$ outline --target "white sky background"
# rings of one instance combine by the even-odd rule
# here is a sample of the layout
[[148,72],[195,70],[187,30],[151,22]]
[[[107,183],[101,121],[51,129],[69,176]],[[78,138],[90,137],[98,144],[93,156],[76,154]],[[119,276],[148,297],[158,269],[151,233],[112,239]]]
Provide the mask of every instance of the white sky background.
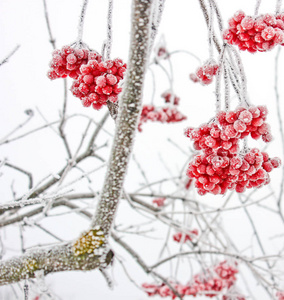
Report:
[[[36,106],[50,120],[56,119],[62,104],[63,94],[61,79],[50,81],[46,76],[52,50],[47,31],[42,1],[30,0],[0,0],[0,36],[1,40],[0,61],[19,44],[20,48],[10,60],[0,68],[1,101],[0,106],[0,138],[25,119],[24,110],[29,108],[36,111]],[[134,150],[139,161],[148,171],[147,176],[152,180],[168,175],[158,156],[152,154],[157,149],[170,168],[176,172],[187,158],[171,144],[166,141],[166,134],[186,151],[191,143],[183,135],[183,129],[187,126],[196,126],[209,120],[215,113],[214,83],[207,87],[192,83],[188,78],[189,73],[194,72],[198,66],[197,60],[181,53],[173,57],[174,75],[174,90],[181,99],[180,109],[189,119],[179,124],[165,125],[149,123],[144,124],[142,134],[137,134]],[[169,51],[186,50],[195,54],[203,61],[208,60],[207,31],[204,19],[197,0],[167,0],[157,40],[164,34]],[[136,300],[149,299],[146,295],[133,286],[125,276],[120,266],[117,263],[114,269],[115,289],[110,291],[101,275],[96,272],[80,273],[64,273],[48,276],[47,281],[53,291],[63,299],[120,299],[129,299]],[[270,156],[281,156],[282,151],[277,120],[273,87],[274,81],[274,60],[276,49],[268,53],[241,53],[248,80],[248,90],[250,101],[256,105],[267,105],[269,110],[268,120],[272,127],[272,133],[275,139],[268,148]],[[61,145],[55,144],[51,132],[44,131],[46,136],[39,135],[26,140],[25,143],[17,142],[9,146],[2,146],[0,150],[0,158],[9,157],[9,161],[26,169],[33,169],[38,179],[61,166],[65,154]],[[54,0],[47,0],[51,28],[58,48],[75,41],[77,36],[78,17],[80,13],[82,1]],[[119,57],[127,61],[129,42],[131,0],[114,0],[113,23],[113,45],[111,58]],[[85,22],[83,40],[92,48],[100,52],[102,43],[106,38],[107,1],[94,0],[89,3]],[[231,1],[219,0],[218,2],[226,28],[227,19],[240,9],[252,15],[256,1]],[[104,112],[82,107],[79,100],[72,96],[69,91],[68,113],[82,112],[94,116],[98,121]],[[8,176],[0,178],[0,199],[10,200],[12,195],[9,187],[13,174],[8,172]],[[157,104],[159,105],[159,95],[168,88],[167,79],[159,69],[153,68],[156,73]],[[134,272],[137,282],[151,281],[134,263],[128,271]],[[260,7],[260,13],[274,12],[276,1],[265,0]],[[149,73],[146,80],[144,103],[150,103],[152,89],[151,77]],[[74,220],[66,232],[72,240],[79,232]],[[279,185],[281,172],[279,168],[270,174],[275,188]],[[35,118],[26,129],[31,128],[44,123],[37,112]],[[126,185],[129,189],[137,180],[143,181],[140,174],[133,178],[128,177]],[[121,204],[117,218],[132,218]],[[268,219],[263,229],[265,235],[270,233],[269,228],[278,220]],[[0,288],[0,299],[7,299],[8,288]],[[81,131],[80,124],[76,124],[72,130],[75,139]],[[283,95],[283,72],[280,66],[280,96]],[[142,245],[148,253],[151,261],[151,239],[148,246]],[[232,234],[239,234],[242,228],[231,227]],[[20,196],[23,187],[15,183],[15,187]],[[229,215],[234,221],[238,224],[239,215]],[[62,227],[59,231],[66,229],[63,222],[54,226]],[[9,234],[17,234],[16,229],[10,229]],[[30,242],[39,237],[34,232]],[[131,164],[129,172],[134,172],[135,165]],[[283,67],[283,52],[279,64]],[[263,220],[267,216],[259,215],[259,221]],[[109,129],[114,127],[109,119]],[[139,239],[132,238],[135,243],[139,243]],[[213,202],[218,205],[219,197]],[[70,88],[72,80],[67,80]],[[35,146],[34,138],[38,138]],[[31,159],[24,159],[28,155]]]

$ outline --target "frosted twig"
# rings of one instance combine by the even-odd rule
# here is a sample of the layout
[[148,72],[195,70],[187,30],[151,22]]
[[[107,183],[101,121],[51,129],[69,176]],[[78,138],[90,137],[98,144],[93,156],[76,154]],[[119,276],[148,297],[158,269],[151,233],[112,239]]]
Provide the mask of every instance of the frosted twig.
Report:
[[11,168],[16,170],[24,174],[28,177],[29,181],[29,183],[28,188],[31,189],[33,185],[33,178],[31,173],[25,170],[10,163],[5,160],[3,161],[1,163],[1,159],[0,161],[0,165],[3,162],[3,166],[4,165]]
[[184,151],[181,147],[180,145],[179,145],[170,138],[168,138],[167,141],[178,149],[179,151],[187,156],[188,156],[188,152]]
[[39,228],[45,232],[49,235],[53,237],[55,239],[61,242],[63,242],[63,240],[50,231],[45,228],[41,225],[37,223],[34,224],[34,225]]
[[35,198],[33,199],[17,201],[12,201],[2,204],[0,204],[0,214],[10,209],[20,208],[31,205],[40,204],[42,204],[46,201],[42,198]]
[[[204,17],[208,27],[209,27],[209,16],[207,8],[204,2],[204,0],[198,0],[200,4]],[[213,40],[217,49],[217,50],[220,54],[221,50],[222,50],[218,40],[217,39],[215,34],[213,30]]]
[[68,96],[67,89],[67,81],[65,77],[63,82],[64,86],[64,97],[62,113],[61,117],[61,121],[59,125],[59,132],[64,144],[69,158],[73,157],[72,156],[70,148],[64,131],[64,126],[66,122],[66,116],[67,98],[67,94]]
[[166,75],[166,76],[168,79],[170,87],[170,92],[173,93],[173,83],[171,75],[167,70],[159,61],[155,60],[155,63],[163,70]]
[[226,46],[225,43],[220,54],[218,62],[218,69],[216,77],[216,85],[215,89],[216,101],[216,112],[219,112],[221,109],[221,96],[220,92],[221,78],[222,70],[224,67],[224,61]]
[[107,24],[107,34],[106,51],[106,59],[110,59],[111,52],[112,40],[112,20],[113,4],[113,0],[108,0],[108,7]]
[[44,10],[45,18],[47,27],[50,40],[49,40],[54,50],[55,48],[56,50],[56,46],[55,39],[52,34],[49,18],[46,2],[46,0],[43,0]]
[[159,25],[160,23],[164,7],[165,1],[166,0],[154,0],[154,7],[152,13],[152,23],[150,35],[149,49],[149,53],[148,55],[150,56],[154,43],[158,30]]
[[257,16],[259,12],[259,8],[261,3],[261,0],[257,0],[256,3],[255,8],[254,15]]
[[212,2],[217,18],[220,32],[223,32],[223,21],[221,17],[221,15],[219,9],[215,0],[209,0]]
[[147,71],[150,71],[152,78],[152,94],[151,101],[151,105],[153,105],[156,91],[156,82],[153,70],[149,67]]
[[61,190],[67,187],[68,187],[72,186],[71,187],[76,183],[83,179],[84,178],[86,178],[91,174],[97,171],[106,166],[106,163],[104,163],[99,166],[93,169],[92,170],[81,175],[70,182],[66,183],[66,184],[62,186],[61,185],[58,189],[57,188],[55,193],[57,193]]
[[239,71],[240,77],[242,82],[241,86],[241,90],[243,105],[245,105],[247,107],[251,106],[250,105],[247,98],[247,82],[245,73],[241,58],[239,54],[233,46],[229,45],[230,50],[232,51],[235,57]]
[[[245,207],[243,207],[245,214],[246,214],[249,221],[253,230],[254,234],[256,238],[260,249],[263,255],[266,255],[266,253],[264,249],[264,247],[259,236],[258,232],[251,216],[247,208]],[[267,265],[268,269],[271,269],[271,267],[269,263],[267,261]],[[240,202],[243,203],[243,202],[240,195],[239,194],[239,198],[238,196]],[[272,276],[272,281],[275,282],[274,276]]]
[[149,186],[149,181],[147,177],[145,172],[140,164],[136,158],[136,157],[133,153],[133,157],[132,155],[134,161],[136,164],[140,172],[146,183],[149,187],[150,191],[153,192],[153,191],[150,185]]
[[227,67],[228,66],[224,65],[224,77],[225,93],[225,110],[228,111],[229,111],[230,107],[230,92],[229,83]]
[[150,273],[154,274],[157,278],[161,279],[164,283],[166,283],[175,294],[175,295],[179,296],[179,295],[175,289],[173,287],[168,281],[168,280],[159,274],[152,270],[154,268],[149,268],[139,255],[127,244],[120,238],[114,233],[112,231],[111,236],[112,238],[129,253],[142,268],[147,274]]
[[[282,144],[282,156],[284,159],[284,139],[283,122],[281,113],[280,102],[279,87],[278,89],[279,83],[278,84],[279,77],[278,79],[279,72],[278,67],[281,48],[279,47],[278,46],[277,53],[275,59],[275,68],[274,75],[275,73],[274,82],[274,87],[277,111],[277,115],[279,126],[280,133],[280,137]],[[284,183],[284,166],[282,166],[282,176],[280,186],[280,190],[279,192],[277,204],[279,209],[279,213],[281,217],[283,222],[284,222],[284,217],[282,211],[282,204],[283,198],[282,200],[283,195]]]
[[22,128],[31,120],[34,115],[33,113],[27,113],[28,116],[26,120],[22,123],[21,123],[14,129],[5,136],[0,140],[0,145],[6,143],[10,142],[10,141],[15,139],[16,138],[9,140],[8,139],[9,137],[17,131]]
[[20,47],[20,45],[18,45],[10,52],[12,53],[9,53],[7,57],[3,59],[0,63],[0,67],[4,64],[8,62],[8,61],[16,52]]
[[48,128],[49,127],[57,136],[61,136],[60,135],[54,127],[53,129],[53,126],[51,124],[44,115],[38,107],[36,107],[36,109],[39,114],[46,123],[47,124],[49,124]]
[[58,180],[58,185],[61,185],[66,176],[71,169],[75,166],[75,162],[79,152],[86,137],[86,136],[91,124],[91,121],[89,121],[84,132],[83,133],[80,141],[76,151],[75,152],[73,156],[69,159],[68,164],[65,169],[63,174],[61,176],[59,182]]
[[78,31],[77,41],[76,42],[79,47],[82,43],[83,29],[85,17],[88,1],[89,0],[83,0],[83,3],[80,16],[79,18]]
[[126,275],[130,282],[134,284],[139,290],[143,290],[139,284],[135,282],[131,276],[130,275],[125,266],[124,262],[116,256],[115,259],[116,260],[120,263]]
[[213,58],[213,46],[212,42],[213,34],[213,8],[211,0],[209,0],[209,19],[208,34],[209,50],[209,59],[212,60]]
[[29,281],[25,280],[24,287],[24,294],[25,300],[28,300],[29,296],[29,287],[28,282]]
[[276,9],[275,13],[278,14],[280,13],[282,2],[282,0],[277,0],[276,5]]
[[169,56],[175,55],[173,54],[178,54],[182,53],[187,54],[191,56],[197,60],[200,65],[202,64],[202,62],[200,58],[194,54],[189,51],[183,50],[176,50],[171,52],[170,51]]
[[[61,121],[55,121],[48,124],[46,124],[40,127],[34,129],[16,137],[15,138],[7,139],[8,136],[7,136],[0,141],[0,145],[9,143],[22,138],[33,133],[46,128],[50,126],[60,122]],[[20,125],[12,132],[14,132],[21,128],[24,125]],[[9,137],[11,134],[10,132]]]
[[97,126],[92,135],[89,141],[87,148],[90,150],[92,150],[94,146],[94,142],[99,133],[103,128],[103,126],[107,120],[107,119],[109,116],[109,112],[106,112],[105,114],[99,123],[96,124]]

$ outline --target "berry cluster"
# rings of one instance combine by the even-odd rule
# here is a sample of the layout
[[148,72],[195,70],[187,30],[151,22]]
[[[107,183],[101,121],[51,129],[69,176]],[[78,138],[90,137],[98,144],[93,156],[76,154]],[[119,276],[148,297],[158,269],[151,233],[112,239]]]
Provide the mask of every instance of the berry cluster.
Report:
[[276,295],[278,298],[278,300],[284,300],[284,291],[278,291],[276,294]]
[[195,74],[194,73],[190,74],[190,79],[194,82],[199,82],[204,85],[206,85],[210,84],[213,80],[213,76],[217,74],[218,69],[218,65],[213,61],[211,61],[204,64],[204,65],[198,68]]
[[102,61],[102,56],[95,52],[85,49],[75,49],[69,46],[65,46],[60,50],[55,50],[50,65],[51,68],[48,73],[48,77],[51,79],[71,77],[75,80],[71,88],[73,95],[81,99],[83,106],[88,107],[92,105],[94,109],[99,109],[109,101],[116,103],[118,94],[123,90],[119,86],[120,81],[123,79],[126,68],[126,64],[123,63],[121,59]]
[[69,46],[63,46],[62,50],[55,50],[52,55],[52,60],[50,63],[50,69],[48,72],[48,77],[52,80],[59,78],[65,78],[68,76],[76,80],[80,74],[80,68],[82,64],[86,64],[90,58],[97,54],[86,49],[75,49]]
[[194,236],[198,236],[198,230],[196,229],[194,229],[185,234],[181,232],[177,232],[177,233],[173,235],[173,240],[179,243],[183,242],[184,243],[188,241],[192,241],[192,240]]
[[[219,112],[217,115],[217,121],[201,125],[198,129],[190,128],[186,129],[185,133],[187,137],[194,141],[194,148],[203,152],[195,156],[189,164],[186,175],[190,178],[196,178],[195,185],[200,195],[204,195],[208,192],[214,194],[225,194],[227,190],[235,190],[240,193],[244,192],[248,188],[257,188],[267,184],[270,182],[269,172],[274,168],[279,167],[281,163],[279,158],[270,158],[266,152],[261,152],[256,148],[250,150],[245,153],[239,152],[239,140],[250,134],[255,138],[253,134],[256,130],[258,135],[262,137],[265,142],[269,142],[272,138],[270,134],[268,124],[259,121],[264,119],[267,114],[267,108],[260,106],[258,108],[252,107],[247,110],[243,108],[238,108],[234,111],[226,112]],[[267,130],[258,130],[264,126]],[[252,112],[257,112],[255,119]],[[251,125],[254,120],[258,120]],[[258,124],[262,126],[253,126]]]
[[268,112],[267,108],[264,106],[256,106],[258,107],[251,106],[248,110],[242,107],[238,107],[235,111],[226,112],[222,111],[217,114],[217,119],[219,123],[222,127],[224,131],[225,135],[231,138],[243,138],[249,135],[254,139],[259,139],[261,136],[264,142],[271,142],[272,138],[269,124],[265,122]]
[[138,131],[142,132],[142,124],[148,121],[148,120],[153,121],[157,121],[163,123],[170,123],[179,122],[184,120],[187,118],[182,113],[178,111],[176,107],[168,107],[156,108],[155,106],[151,105],[144,105],[142,109],[139,125],[138,123]]
[[165,200],[166,202],[166,198],[156,198],[152,200],[152,203],[157,205],[159,207],[165,206],[164,205]]
[[174,94],[173,94],[169,91],[165,91],[161,96],[163,99],[164,97],[165,103],[171,103],[171,102],[175,105],[179,105],[180,98]]
[[253,53],[257,51],[264,52],[269,50],[276,46],[276,45],[283,44],[284,40],[284,13],[276,15],[269,14],[261,15],[257,17],[246,16],[243,11],[238,11],[229,21],[229,28],[225,30],[223,34],[223,38],[230,44],[238,46],[240,50],[246,50]]
[[80,69],[81,74],[73,84],[71,88],[73,95],[81,99],[83,106],[88,107],[92,105],[94,109],[100,109],[104,105],[106,105],[107,100],[108,100],[114,103],[117,101],[117,96],[122,90],[119,86],[119,82],[123,79],[126,68],[121,59],[102,61],[101,56],[97,56],[97,57],[88,61],[88,63],[81,66]]
[[[201,294],[211,298],[216,296],[216,293],[220,292],[223,290],[228,289],[235,283],[236,279],[235,275],[238,271],[235,264],[228,264],[225,260],[211,270],[209,270],[205,275],[204,273],[195,275],[191,281],[187,284],[183,285],[177,282],[170,282],[173,287],[182,296],[190,295],[196,297],[196,295]],[[150,296],[158,295],[161,297],[165,297],[169,296],[175,300],[176,296],[173,292],[168,286],[163,283],[159,285],[157,284],[151,284],[143,283],[142,287],[146,293]],[[242,300],[241,298],[238,300]]]

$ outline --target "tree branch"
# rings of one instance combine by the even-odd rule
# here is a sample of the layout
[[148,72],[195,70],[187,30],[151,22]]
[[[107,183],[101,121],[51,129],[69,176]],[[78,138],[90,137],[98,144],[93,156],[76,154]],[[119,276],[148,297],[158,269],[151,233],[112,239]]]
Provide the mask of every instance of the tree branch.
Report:
[[92,227],[99,224],[105,235],[108,235],[113,222],[118,203],[120,199],[125,176],[134,140],[134,137],[137,126],[141,108],[142,92],[148,55],[148,50],[150,41],[151,9],[152,0],[133,0],[132,24],[129,59],[125,85],[120,99],[118,115],[116,122],[116,130],[107,172],[99,204],[95,215],[92,221]]

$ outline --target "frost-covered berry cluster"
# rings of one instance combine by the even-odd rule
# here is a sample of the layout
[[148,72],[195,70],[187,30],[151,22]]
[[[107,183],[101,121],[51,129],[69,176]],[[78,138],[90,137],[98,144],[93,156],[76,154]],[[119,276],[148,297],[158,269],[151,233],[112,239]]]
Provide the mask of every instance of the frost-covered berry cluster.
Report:
[[97,56],[95,59],[89,60],[87,64],[81,66],[80,70],[81,72],[77,80],[75,80],[71,88],[73,95],[81,99],[84,106],[87,107],[92,105],[94,109],[100,109],[104,105],[106,105],[107,100],[115,103],[118,99],[117,95],[123,90],[119,86],[120,81],[123,79],[126,69],[126,65],[119,59],[112,60],[102,61],[101,56]]
[[238,11],[229,21],[229,28],[225,30],[223,34],[223,38],[230,44],[238,46],[240,50],[246,50],[253,53],[258,51],[263,52],[267,51],[273,48],[277,45],[283,45],[284,39],[284,15],[283,13],[275,15],[271,14],[266,14],[255,17],[250,16],[246,16],[243,11]]
[[194,82],[199,82],[204,85],[206,85],[210,84],[213,80],[214,76],[217,74],[218,68],[218,63],[217,65],[214,61],[210,61],[208,62],[207,62],[202,66],[197,69],[195,73],[190,74],[190,79]]
[[270,177],[268,173],[280,166],[281,162],[279,158],[270,158],[266,152],[262,152],[256,148],[240,152],[239,141],[250,134],[254,138],[259,138],[261,135],[264,142],[270,142],[272,138],[268,124],[264,122],[267,114],[267,108],[262,106],[246,108],[239,107],[234,111],[230,111],[226,112],[222,111],[218,113],[216,119],[209,124],[204,124],[197,128],[186,128],[185,135],[194,141],[194,149],[202,151],[201,154],[195,155],[193,159],[189,164],[187,171],[187,177],[196,179],[195,186],[201,196],[207,193],[218,194],[225,194],[227,190],[234,190],[240,193],[244,192],[248,188],[257,188],[270,183]]
[[50,69],[48,72],[48,77],[52,80],[59,78],[65,78],[68,76],[76,80],[80,74],[80,68],[82,64],[86,64],[90,58],[90,56],[95,55],[95,53],[86,49],[75,49],[69,46],[63,46],[61,50],[57,49],[52,54],[52,59],[50,63]]
[[142,129],[142,124],[150,120],[154,122],[169,123],[179,122],[184,120],[187,118],[182,113],[178,111],[176,107],[166,107],[156,108],[155,106],[151,105],[144,105],[142,109],[140,120],[138,125],[138,129],[141,133]]
[[179,243],[186,243],[188,241],[192,241],[193,238],[197,236],[198,236],[198,230],[196,229],[194,229],[188,232],[189,233],[178,232],[173,235],[173,240]]
[[102,56],[95,52],[87,49],[75,49],[69,46],[65,46],[60,50],[55,50],[50,65],[51,68],[48,73],[48,77],[51,79],[70,77],[74,79],[71,89],[73,95],[81,99],[83,106],[88,107],[92,105],[93,108],[98,110],[109,101],[116,103],[118,96],[122,89],[119,85],[124,76],[126,69],[126,64],[123,63],[121,59],[108,60],[104,61],[102,60]]
[[[228,263],[227,261],[223,261],[206,272],[198,274],[193,277],[191,281],[184,285],[177,282],[170,282],[171,286],[182,296],[192,296],[196,297],[199,293],[207,297],[211,298],[216,296],[216,294],[224,291],[227,292],[234,284],[236,280],[236,276],[235,276],[238,272],[236,263]],[[151,284],[145,283],[141,286],[149,296],[153,296],[158,295],[161,297],[172,297],[173,300],[177,297],[172,290],[164,283],[160,284]],[[243,300],[242,296],[240,296],[239,300]],[[224,300],[231,298],[223,298]]]
[[241,107],[238,108],[234,111],[226,112],[222,111],[217,114],[217,120],[224,130],[225,135],[231,138],[243,138],[249,135],[254,139],[262,138],[264,142],[271,142],[272,138],[270,131],[270,125],[266,121],[265,123],[268,111],[266,106],[252,106],[248,109]]

